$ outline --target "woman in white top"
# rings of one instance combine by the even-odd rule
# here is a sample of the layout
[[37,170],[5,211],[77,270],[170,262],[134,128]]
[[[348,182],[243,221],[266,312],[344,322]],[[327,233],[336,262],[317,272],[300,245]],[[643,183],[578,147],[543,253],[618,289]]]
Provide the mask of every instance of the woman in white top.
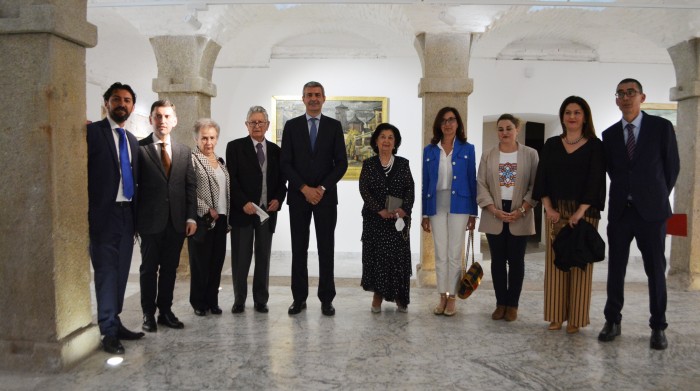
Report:
[[497,305],[491,319],[498,320],[514,321],[517,317],[518,304],[524,277],[524,258],[528,235],[535,235],[534,213],[529,211],[538,203],[531,198],[539,159],[537,151],[516,141],[520,130],[520,120],[510,114],[503,114],[498,118],[497,125],[499,144],[482,155],[477,176],[477,201],[482,212],[478,231],[486,233],[491,255],[491,270]]

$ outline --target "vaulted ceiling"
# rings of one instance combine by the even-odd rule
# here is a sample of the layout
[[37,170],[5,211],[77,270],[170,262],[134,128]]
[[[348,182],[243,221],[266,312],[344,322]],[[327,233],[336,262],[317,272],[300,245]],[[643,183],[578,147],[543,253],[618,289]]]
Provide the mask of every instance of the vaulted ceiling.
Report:
[[223,47],[216,61],[216,67],[267,67],[271,59],[292,58],[367,58],[412,57],[417,55],[414,45],[415,36],[420,33],[474,33],[471,57],[504,60],[591,61],[623,63],[670,63],[667,47],[700,35],[700,0],[546,0],[440,1],[420,0],[386,1],[295,1],[177,0],[88,0],[88,20],[98,26],[100,46],[129,51],[133,41],[159,35],[208,35]]

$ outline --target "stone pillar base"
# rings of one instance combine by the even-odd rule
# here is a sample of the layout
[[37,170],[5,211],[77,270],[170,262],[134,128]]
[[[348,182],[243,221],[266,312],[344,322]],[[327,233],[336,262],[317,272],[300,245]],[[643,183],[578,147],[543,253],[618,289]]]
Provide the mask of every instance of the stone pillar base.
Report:
[[92,324],[76,331],[61,340],[50,342],[11,340],[0,340],[0,367],[8,370],[58,372],[73,366],[86,357],[86,352],[92,352],[100,346],[100,334],[99,329],[96,325]]
[[436,276],[434,268],[432,269],[424,269],[421,264],[416,265],[417,281],[418,286],[423,288],[428,287],[436,287]]

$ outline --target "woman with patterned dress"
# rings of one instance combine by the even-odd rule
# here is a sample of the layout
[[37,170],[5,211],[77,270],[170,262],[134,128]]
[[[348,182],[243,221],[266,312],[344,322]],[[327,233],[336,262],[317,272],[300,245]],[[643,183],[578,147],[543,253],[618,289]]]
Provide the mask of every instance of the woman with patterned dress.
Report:
[[363,221],[362,242],[362,262],[363,268],[361,284],[364,290],[374,292],[371,308],[372,313],[380,313],[382,301],[396,302],[398,312],[407,312],[407,307],[410,302],[410,278],[412,274],[410,243],[410,217],[414,201],[414,184],[408,160],[395,155],[401,143],[401,135],[396,127],[387,123],[381,123],[371,135],[370,145],[377,155],[364,160],[359,181],[360,192],[364,202],[362,210]]
[[567,224],[573,227],[582,219],[597,228],[601,212],[604,208],[606,183],[602,141],[596,136],[590,108],[585,99],[575,96],[570,96],[563,101],[559,111],[559,117],[562,125],[563,133],[548,139],[542,149],[533,192],[533,199],[540,200],[545,210],[547,248],[545,266],[545,289],[544,319],[550,323],[549,330],[560,330],[563,322],[567,321],[567,333],[573,334],[590,323],[589,317],[593,268],[593,264],[589,263],[585,269],[574,267],[567,272],[558,269],[554,264],[554,256],[552,242],[562,224]]
[[534,213],[528,213],[538,203],[531,198],[539,159],[537,151],[522,144],[517,141],[520,128],[520,120],[510,114],[502,114],[497,121],[498,145],[483,154],[479,165],[477,179],[477,202],[482,209],[479,231],[486,234],[491,254],[491,270],[497,305],[492,315],[493,320],[513,321],[517,319],[518,306],[524,278],[525,268],[524,260],[528,236],[535,234]]

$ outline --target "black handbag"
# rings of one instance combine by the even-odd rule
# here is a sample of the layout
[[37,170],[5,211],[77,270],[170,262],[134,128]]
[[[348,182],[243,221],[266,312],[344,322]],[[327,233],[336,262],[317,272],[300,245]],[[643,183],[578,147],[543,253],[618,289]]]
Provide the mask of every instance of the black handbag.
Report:
[[[197,216],[196,221],[197,228],[194,235],[191,236],[193,240],[200,243],[204,242],[207,236],[208,231],[214,228],[215,224],[214,219],[210,212],[208,212],[202,216]],[[194,158],[197,162],[202,168],[206,172],[204,165],[199,161],[199,158]],[[207,178],[209,182],[211,193],[211,179],[207,173]],[[211,195],[212,203],[214,199],[213,192]]]

